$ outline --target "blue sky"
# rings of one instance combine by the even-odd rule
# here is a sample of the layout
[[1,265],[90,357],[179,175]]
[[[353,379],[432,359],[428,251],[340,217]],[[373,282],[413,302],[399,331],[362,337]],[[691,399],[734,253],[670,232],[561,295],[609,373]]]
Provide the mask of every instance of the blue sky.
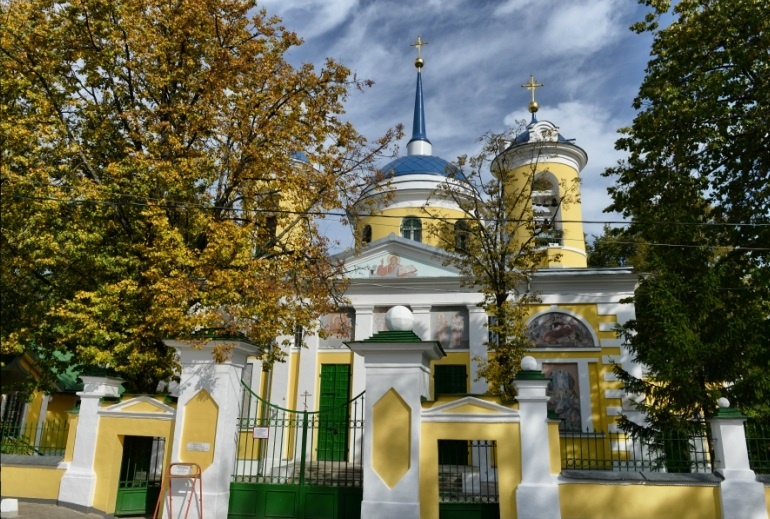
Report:
[[[637,35],[627,28],[647,12],[633,0],[520,0],[494,1],[462,0],[265,0],[259,5],[282,18],[287,28],[296,32],[306,41],[301,47],[291,50],[286,59],[293,63],[308,62],[321,66],[326,57],[333,57],[350,68],[360,78],[373,80],[375,85],[361,93],[353,91],[347,104],[347,116],[360,132],[373,140],[398,123],[404,123],[408,135],[399,143],[403,155],[410,135],[416,73],[413,64],[417,52],[410,45],[419,36],[429,44],[423,47],[423,80],[428,138],[432,141],[434,154],[451,161],[461,154],[473,154],[477,149],[477,138],[486,132],[515,127],[518,120],[528,119],[529,92],[521,87],[532,73],[545,87],[537,89],[538,119],[556,123],[562,134],[587,151],[590,162],[582,173],[583,220],[591,221],[615,221],[619,216],[601,212],[610,202],[606,189],[612,180],[601,177],[602,171],[624,157],[614,149],[618,129],[631,123],[634,113],[631,104],[644,75],[651,44],[650,35]],[[339,233],[329,221],[329,229],[341,238],[337,251],[350,243],[346,233]],[[602,224],[586,224],[587,234],[600,234]]]

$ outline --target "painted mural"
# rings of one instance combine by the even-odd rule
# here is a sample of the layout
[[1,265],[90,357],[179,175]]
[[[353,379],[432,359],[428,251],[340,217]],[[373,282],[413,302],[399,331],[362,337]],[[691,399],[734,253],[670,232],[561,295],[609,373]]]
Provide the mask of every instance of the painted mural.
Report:
[[580,431],[582,427],[581,417],[580,398],[578,379],[578,367],[576,363],[543,363],[543,374],[551,378],[546,392],[550,399],[548,403],[548,410],[556,413],[561,420],[560,429],[567,431]]
[[568,314],[557,312],[549,312],[536,317],[529,324],[528,335],[537,348],[578,348],[595,346],[592,334],[584,324],[574,317]]
[[418,271],[417,267],[411,264],[403,264],[401,257],[395,254],[390,254],[385,258],[380,258],[379,263],[371,264],[367,267],[372,277],[393,278],[409,277],[413,277],[417,275]]
[[431,311],[431,319],[432,339],[439,341],[441,345],[445,350],[452,349],[466,349],[469,347],[468,314],[467,309],[461,308],[453,309],[449,308]]
[[354,339],[354,325],[355,315],[353,310],[327,314],[321,317],[321,326],[328,336],[319,340],[319,348],[325,348],[338,349],[343,347],[343,341],[349,341]]

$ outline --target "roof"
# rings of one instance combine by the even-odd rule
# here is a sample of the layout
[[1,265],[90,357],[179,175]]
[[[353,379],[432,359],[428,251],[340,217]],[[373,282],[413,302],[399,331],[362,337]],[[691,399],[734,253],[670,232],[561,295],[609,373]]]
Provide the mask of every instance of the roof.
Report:
[[568,139],[558,132],[558,128],[548,121],[538,121],[533,114],[532,121],[529,123],[524,131],[516,136],[510,146],[514,146],[527,143],[538,139],[539,137],[535,132],[544,128],[548,131],[548,135],[551,136],[555,133],[557,137],[555,139],[551,137],[544,140],[556,141],[564,143],[572,143],[572,139]]
[[462,180],[466,180],[462,172],[458,167],[439,157],[431,155],[411,155],[395,159],[380,169],[388,178],[397,177],[413,174],[423,174],[440,176]]

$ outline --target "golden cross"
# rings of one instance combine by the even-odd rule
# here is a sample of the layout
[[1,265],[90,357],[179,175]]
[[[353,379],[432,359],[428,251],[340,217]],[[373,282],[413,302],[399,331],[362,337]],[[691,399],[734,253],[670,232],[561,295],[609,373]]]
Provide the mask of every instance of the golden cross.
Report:
[[535,89],[539,87],[545,86],[541,83],[536,83],[532,74],[531,73],[530,78],[528,83],[521,85],[522,89],[523,88],[529,89],[531,93],[531,103],[535,103]]
[[422,41],[420,36],[418,36],[416,42],[412,44],[409,45],[417,48],[417,59],[421,59],[421,47],[429,43],[426,41]]

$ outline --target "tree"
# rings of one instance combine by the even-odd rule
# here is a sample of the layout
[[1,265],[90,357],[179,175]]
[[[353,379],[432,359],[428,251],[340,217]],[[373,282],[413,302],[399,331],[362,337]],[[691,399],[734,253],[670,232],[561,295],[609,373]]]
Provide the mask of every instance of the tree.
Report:
[[622,228],[612,228],[606,223],[603,228],[603,233],[599,236],[593,236],[594,239],[593,243],[587,243],[587,263],[589,267],[629,267],[635,264],[634,258],[638,255],[637,249],[640,245],[635,237],[627,235]]
[[[285,52],[302,41],[249,0],[166,1],[98,0],[58,3],[45,0],[4,0],[1,5],[0,51],[2,174],[2,327],[0,337],[4,353],[33,352],[44,367],[54,366],[53,351],[74,353],[69,362],[87,366],[110,366],[139,390],[149,390],[175,373],[175,354],[163,345],[163,339],[205,336],[207,330],[226,335],[239,334],[258,345],[271,345],[278,336],[291,336],[297,326],[313,328],[316,316],[334,307],[340,293],[340,266],[329,259],[327,242],[314,223],[322,211],[345,206],[362,188],[361,174],[388,147],[394,132],[370,144],[341,118],[348,89],[367,86],[331,59],[319,70],[308,64],[295,68],[284,60]],[[281,359],[280,347],[265,350],[267,363]]]
[[[473,157],[459,157],[456,175],[450,175],[447,180],[428,201],[424,209],[430,214],[448,200],[461,211],[461,218],[439,221],[432,228],[442,247],[454,253],[445,261],[458,269],[463,283],[480,291],[484,299],[480,304],[489,316],[488,330],[491,338],[485,345],[492,354],[487,361],[482,360],[478,376],[488,381],[491,393],[512,401],[516,394],[513,383],[525,351],[532,346],[525,323],[528,312],[527,305],[537,301],[537,295],[529,291],[529,280],[546,259],[548,252],[538,238],[553,232],[554,221],[539,221],[533,211],[533,195],[545,170],[543,162],[556,144],[548,139],[536,144],[511,144],[515,137],[523,131],[523,127],[499,134],[489,133],[481,138],[482,150]],[[578,186],[576,182],[561,181],[556,203],[560,208],[577,201]]]
[[[770,247],[770,190],[766,175],[770,168],[770,149],[767,145],[770,114],[770,25],[765,2],[754,0],[682,0],[672,9],[669,1],[644,1],[653,11],[632,29],[653,34],[652,57],[633,107],[639,111],[630,128],[624,129],[616,147],[629,153],[629,159],[604,173],[615,178],[610,209],[633,219],[626,235],[637,236],[646,245],[637,267],[645,272],[634,298],[638,319],[629,322],[621,331],[637,360],[647,366],[649,376],[643,381],[619,370],[628,390],[648,396],[641,406],[652,428],[674,427],[687,421],[713,415],[716,395],[724,395],[748,413],[767,413],[770,396],[770,350],[767,337],[770,330]],[[672,15],[674,20],[666,27],[659,25],[663,16]]]

